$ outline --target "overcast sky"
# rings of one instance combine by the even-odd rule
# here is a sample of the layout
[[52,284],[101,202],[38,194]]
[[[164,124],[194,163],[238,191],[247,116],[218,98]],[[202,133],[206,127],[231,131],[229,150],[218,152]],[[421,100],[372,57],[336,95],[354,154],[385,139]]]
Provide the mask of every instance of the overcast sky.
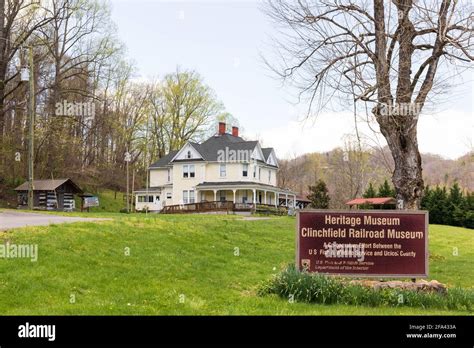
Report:
[[[286,157],[314,151],[327,151],[343,144],[342,136],[355,132],[351,113],[324,112],[319,114],[316,120],[301,122],[305,105],[295,105],[295,91],[281,84],[263,63],[261,57],[271,55],[272,49],[269,38],[275,35],[275,30],[261,9],[261,2],[249,0],[232,2],[224,1],[200,1],[112,0],[112,17],[118,28],[118,36],[127,47],[127,56],[135,62],[138,69],[138,78],[149,79],[174,71],[178,65],[183,69],[195,69],[215,92],[230,113],[239,120],[249,138],[258,138],[267,147],[275,147],[278,157]],[[444,104],[437,106],[436,114],[422,114],[418,128],[420,151],[439,154],[447,158],[456,158],[473,149],[474,117],[473,112],[474,86],[471,72],[462,76],[456,83],[457,87]],[[360,124],[361,132],[371,138],[375,137],[366,125]]]

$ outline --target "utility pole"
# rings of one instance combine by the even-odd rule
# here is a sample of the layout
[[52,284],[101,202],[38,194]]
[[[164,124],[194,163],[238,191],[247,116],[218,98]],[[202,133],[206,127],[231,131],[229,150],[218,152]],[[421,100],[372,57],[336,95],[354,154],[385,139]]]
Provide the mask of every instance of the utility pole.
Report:
[[129,189],[129,163],[131,160],[131,156],[127,149],[127,152],[125,153],[126,169],[126,181],[127,179],[126,188],[126,194],[127,204],[126,209],[127,207],[127,213],[130,213],[130,208]]
[[146,204],[145,216],[147,217],[148,212],[149,208],[148,206],[149,204],[149,173],[147,160],[148,152],[148,143],[149,123],[149,117],[147,113],[146,132],[145,146],[144,155],[145,164],[146,178],[146,198],[147,206]]
[[35,111],[35,99],[34,82],[33,49],[30,45],[29,50],[29,133],[28,156],[28,172],[29,176],[28,181],[29,181],[28,188],[28,208],[33,211],[34,205],[34,196],[33,192],[34,188],[33,184],[34,176],[34,133]]

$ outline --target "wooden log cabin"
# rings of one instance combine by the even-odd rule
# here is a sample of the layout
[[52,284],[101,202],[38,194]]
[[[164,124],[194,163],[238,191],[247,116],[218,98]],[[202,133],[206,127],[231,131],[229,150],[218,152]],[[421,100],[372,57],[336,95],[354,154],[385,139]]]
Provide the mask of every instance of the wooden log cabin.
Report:
[[[74,195],[83,193],[82,189],[70,179],[64,179],[42,180],[33,180],[33,203],[34,209],[46,210],[73,211],[75,208],[75,204]],[[17,193],[18,205],[19,209],[28,207],[28,186],[29,182],[28,181],[14,189]]]

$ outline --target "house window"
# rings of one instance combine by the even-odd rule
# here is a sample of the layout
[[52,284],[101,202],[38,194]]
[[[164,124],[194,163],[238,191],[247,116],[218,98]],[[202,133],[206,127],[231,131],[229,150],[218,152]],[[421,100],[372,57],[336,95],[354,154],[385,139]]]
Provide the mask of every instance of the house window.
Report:
[[183,165],[183,178],[188,178],[189,176],[189,166],[187,165]]
[[191,151],[188,151],[187,154],[187,158],[189,159],[193,158],[192,157]]
[[270,184],[271,180],[271,173],[272,175],[270,168],[268,171],[268,181]]
[[[139,195],[138,198],[138,202],[141,203],[146,203],[147,201],[147,196],[145,195]],[[149,203],[153,203],[154,199],[154,196],[148,196],[148,201]]]
[[170,182],[171,180],[171,170],[172,169],[168,168],[167,173],[167,181]]
[[183,178],[194,178],[195,176],[195,166],[193,165],[183,165]]
[[261,178],[261,168],[259,168],[259,172],[258,177],[259,181]]
[[248,164],[243,164],[242,175],[244,177],[248,177]]
[[247,203],[248,201],[247,191],[244,191],[244,193],[242,197],[242,203]]
[[172,199],[172,193],[170,192],[168,192],[166,196],[167,199]]
[[183,203],[186,204],[188,203],[189,199],[189,194],[187,190],[184,190],[183,193]]
[[220,177],[226,177],[226,164],[220,164]]
[[220,201],[222,202],[226,201],[226,191],[220,191]]
[[256,178],[256,174],[257,166],[256,164],[253,169],[253,177]]
[[183,203],[186,204],[191,203],[195,203],[195,191],[193,190],[183,190]]

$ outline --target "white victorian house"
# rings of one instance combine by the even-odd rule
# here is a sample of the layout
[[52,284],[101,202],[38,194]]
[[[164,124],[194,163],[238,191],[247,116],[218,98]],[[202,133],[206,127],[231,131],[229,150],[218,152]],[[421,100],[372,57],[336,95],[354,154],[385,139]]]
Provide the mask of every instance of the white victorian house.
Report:
[[262,148],[258,141],[247,141],[240,137],[238,127],[232,127],[232,134],[226,133],[226,124],[221,122],[217,133],[202,143],[187,142],[179,151],[172,151],[158,160],[149,167],[149,187],[135,192],[135,206],[136,210],[161,211],[164,207],[193,205],[204,202],[229,202],[235,205],[254,207],[259,204],[273,206],[295,207],[296,193],[277,187],[278,163],[274,148]]

